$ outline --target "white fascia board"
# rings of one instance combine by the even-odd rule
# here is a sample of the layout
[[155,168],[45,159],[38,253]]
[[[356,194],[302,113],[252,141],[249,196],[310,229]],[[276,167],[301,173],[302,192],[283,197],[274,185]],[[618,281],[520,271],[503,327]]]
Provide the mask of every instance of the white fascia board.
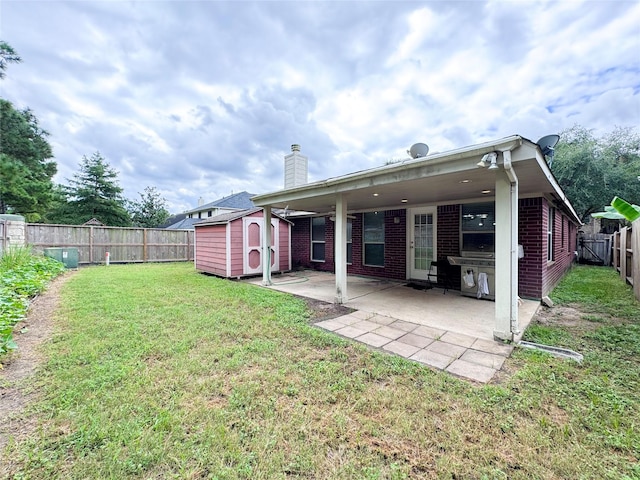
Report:
[[556,194],[562,201],[566,207],[571,213],[579,225],[583,225],[581,219],[579,218],[566,194],[564,193],[550,169],[543,154],[538,150],[536,153],[536,160],[541,170],[554,190]]
[[523,138],[516,135],[504,139],[471,146],[447,152],[434,154],[429,156],[417,159],[408,159],[400,163],[382,166],[292,188],[256,196],[252,198],[255,205],[260,206],[283,203],[290,201],[330,194],[345,192],[362,188],[399,182],[468,170],[475,167],[469,165],[468,160],[472,155],[480,156],[495,150],[511,150],[522,144]]

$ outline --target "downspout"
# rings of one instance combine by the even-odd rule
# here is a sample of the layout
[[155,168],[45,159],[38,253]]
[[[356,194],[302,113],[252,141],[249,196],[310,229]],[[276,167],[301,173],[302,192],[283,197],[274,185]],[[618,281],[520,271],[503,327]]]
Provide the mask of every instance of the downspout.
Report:
[[[518,321],[518,245],[517,237],[518,227],[518,206],[519,184],[517,176],[511,162],[511,150],[502,151],[503,157],[503,166],[510,183],[511,215],[510,263],[511,279],[510,301],[511,305],[510,312],[510,332],[515,336],[520,333]],[[514,238],[513,232],[517,232]]]

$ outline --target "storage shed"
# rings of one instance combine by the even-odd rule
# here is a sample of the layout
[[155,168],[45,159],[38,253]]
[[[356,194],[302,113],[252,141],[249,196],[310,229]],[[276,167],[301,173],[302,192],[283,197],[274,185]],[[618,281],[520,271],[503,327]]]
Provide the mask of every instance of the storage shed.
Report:
[[[262,274],[262,231],[264,224],[263,210],[259,207],[235,212],[222,214],[195,224],[195,266],[197,270],[228,278],[236,278]],[[272,244],[270,251],[272,272],[279,272],[291,270],[291,222],[277,215],[271,214]]]

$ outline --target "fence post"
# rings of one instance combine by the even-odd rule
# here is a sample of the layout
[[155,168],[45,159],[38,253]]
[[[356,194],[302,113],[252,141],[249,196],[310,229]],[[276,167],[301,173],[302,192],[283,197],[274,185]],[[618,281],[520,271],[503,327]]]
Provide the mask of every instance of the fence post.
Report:
[[147,262],[148,255],[147,250],[147,230],[145,227],[143,230],[143,262]]

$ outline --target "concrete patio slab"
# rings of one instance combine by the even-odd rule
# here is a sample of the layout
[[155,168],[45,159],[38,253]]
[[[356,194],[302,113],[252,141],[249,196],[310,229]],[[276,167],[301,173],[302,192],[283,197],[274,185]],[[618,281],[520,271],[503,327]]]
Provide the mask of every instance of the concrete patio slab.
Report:
[[458,358],[466,351],[466,347],[459,346],[438,340],[436,340],[424,349],[449,356],[454,358]]
[[375,329],[375,333],[388,338],[392,340],[396,340],[406,334],[406,331],[391,327],[386,325]]
[[488,383],[498,370],[480,365],[460,359],[457,359],[444,369],[446,371],[460,377],[482,383]]
[[392,341],[385,345],[384,345],[383,349],[405,358],[409,358],[410,357],[420,350],[420,347],[415,346],[405,343],[398,341]]
[[[441,289],[417,290],[406,286],[406,282],[348,276],[348,301],[343,304],[355,310],[350,314],[316,323],[318,327],[382,350],[476,382],[488,382],[501,367],[513,349],[513,345],[497,342],[493,338],[495,302],[461,296],[457,291],[449,291],[444,295]],[[308,271],[274,276],[274,283],[270,288],[331,303],[335,295],[335,277],[331,273]],[[523,300],[519,306],[519,318],[520,336],[537,311],[539,302]],[[251,283],[260,284],[260,280],[253,279]]]
[[398,341],[407,344],[420,348],[424,348],[435,341],[435,339],[416,334],[417,333],[408,333],[398,339]]
[[391,339],[377,334],[372,332],[369,332],[355,339],[359,341],[365,343],[374,347],[381,347],[391,342]]
[[445,332],[440,338],[441,341],[460,346],[467,348],[471,346],[478,338],[467,335],[458,333],[450,332]]
[[502,366],[507,357],[490,353],[476,351],[478,350],[467,349],[460,357],[461,360],[499,370]]
[[441,370],[445,369],[447,366],[455,360],[455,358],[432,351],[421,349],[416,353],[409,358],[416,361],[430,366]]
[[495,341],[491,341],[483,339],[476,339],[474,343],[471,346],[472,349],[488,353],[492,353],[505,356],[509,356],[515,347],[511,344],[506,344]]

